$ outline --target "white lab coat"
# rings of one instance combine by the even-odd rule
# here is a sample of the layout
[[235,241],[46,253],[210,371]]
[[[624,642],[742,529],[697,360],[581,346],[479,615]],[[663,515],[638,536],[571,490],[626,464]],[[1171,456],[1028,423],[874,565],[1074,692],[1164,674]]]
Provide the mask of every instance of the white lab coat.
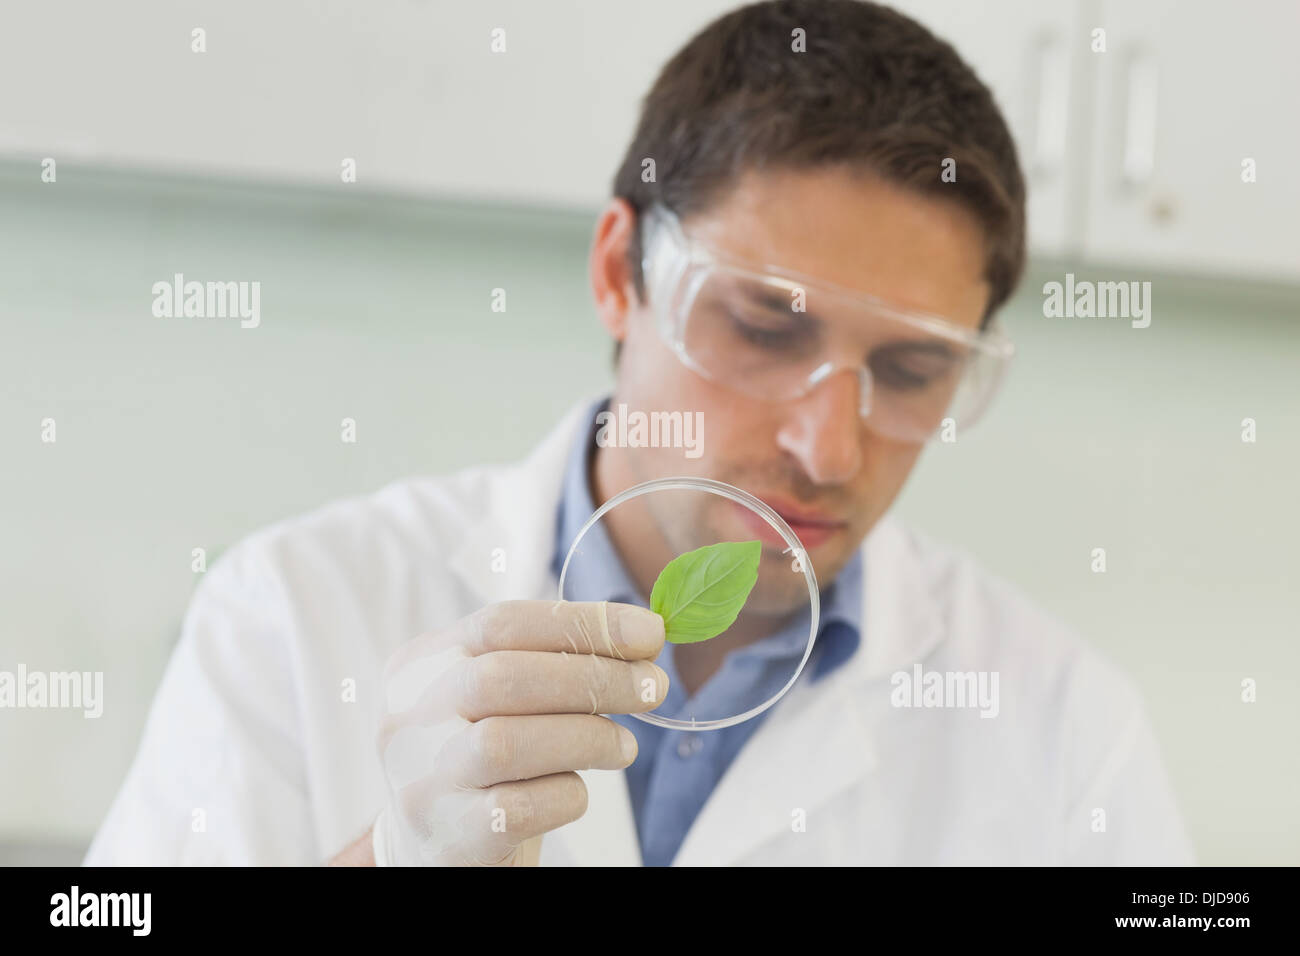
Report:
[[[815,685],[803,677],[771,712],[725,773],[680,848],[674,864],[1183,864],[1194,862],[1139,695],[1129,679],[1006,585],[886,516],[865,539],[863,641],[854,658]],[[395,483],[371,496],[343,501],[256,533],[221,557],[197,588],[130,771],[86,857],[87,864],[313,864],[325,861],[365,831],[384,802],[382,772],[373,746],[382,664],[397,644],[501,599],[555,597],[551,562],[556,508],[566,455],[591,399],[582,400],[523,462]],[[587,814],[543,839],[542,865],[641,863],[623,771],[583,771],[590,795]],[[920,663],[925,671],[998,672],[999,715],[983,719],[976,709],[891,706],[892,675]],[[498,547],[507,559],[504,573],[492,569]]]

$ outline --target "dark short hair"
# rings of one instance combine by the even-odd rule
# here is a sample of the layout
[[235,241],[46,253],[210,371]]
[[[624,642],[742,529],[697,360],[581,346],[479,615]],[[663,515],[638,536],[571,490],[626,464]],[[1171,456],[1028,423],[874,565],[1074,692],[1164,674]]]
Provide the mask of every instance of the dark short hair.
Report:
[[[976,215],[986,240],[985,276],[991,288],[982,327],[1012,293],[1023,271],[1025,254],[1024,182],[1012,136],[991,93],[950,45],[913,20],[889,8],[861,0],[765,0],[725,14],[702,29],[666,63],[644,99],[638,126],[613,181],[613,194],[626,200],[639,215],[657,200],[684,218],[724,199],[742,172],[767,169],[807,169],[830,164],[862,168],[920,193],[952,200]],[[645,300],[639,230],[629,247],[628,257],[638,299]],[[956,182],[942,181],[944,159],[956,160]],[[803,29],[807,52],[792,51],[796,28]],[[643,161],[654,159],[654,182],[642,181]]]

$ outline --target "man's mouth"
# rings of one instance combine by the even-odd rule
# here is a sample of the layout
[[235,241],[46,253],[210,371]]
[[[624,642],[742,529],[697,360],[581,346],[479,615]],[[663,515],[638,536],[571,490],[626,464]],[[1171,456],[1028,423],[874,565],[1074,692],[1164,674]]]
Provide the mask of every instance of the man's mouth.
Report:
[[[789,525],[804,549],[816,548],[848,528],[848,522],[827,513],[801,507],[791,502],[775,497],[758,496],[766,503]],[[757,537],[765,543],[785,549],[789,547],[786,542],[766,520],[748,508],[738,505],[740,516]]]

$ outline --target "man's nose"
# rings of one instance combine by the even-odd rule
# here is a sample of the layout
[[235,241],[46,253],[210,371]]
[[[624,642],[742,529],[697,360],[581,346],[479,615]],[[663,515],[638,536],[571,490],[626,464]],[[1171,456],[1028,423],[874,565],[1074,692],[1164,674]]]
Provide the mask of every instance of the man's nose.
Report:
[[821,382],[806,395],[789,403],[785,419],[777,434],[777,445],[797,458],[810,479],[819,484],[845,483],[856,475],[862,464],[862,428],[861,407],[863,384],[853,370],[843,369]]

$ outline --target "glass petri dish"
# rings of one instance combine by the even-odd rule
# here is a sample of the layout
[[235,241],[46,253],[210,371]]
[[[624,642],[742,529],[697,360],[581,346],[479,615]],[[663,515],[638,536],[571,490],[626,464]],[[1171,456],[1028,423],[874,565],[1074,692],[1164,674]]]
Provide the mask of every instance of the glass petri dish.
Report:
[[733,625],[715,638],[695,644],[666,643],[656,662],[670,674],[669,696],[654,712],[631,714],[638,720],[674,730],[697,731],[719,730],[753,718],[775,705],[795,683],[813,652],[819,622],[820,598],[815,571],[797,536],[776,512],[752,494],[725,482],[692,476],[658,478],[632,486],[604,503],[588,518],[573,540],[558,577],[560,601],[616,600],[649,608],[649,597],[627,576],[640,574],[651,583],[668,560],[693,549],[724,541],[760,540],[762,545],[758,581]]

